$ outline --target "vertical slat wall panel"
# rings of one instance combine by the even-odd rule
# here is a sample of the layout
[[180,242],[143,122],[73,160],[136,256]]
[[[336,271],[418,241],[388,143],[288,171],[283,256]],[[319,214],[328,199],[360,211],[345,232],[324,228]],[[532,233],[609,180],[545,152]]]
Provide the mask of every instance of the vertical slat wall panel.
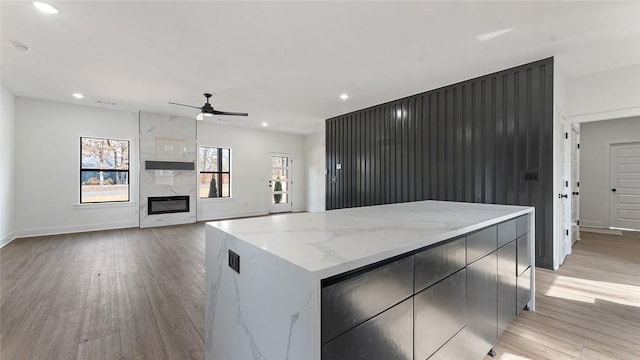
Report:
[[[553,58],[528,64],[329,119],[326,123],[326,148],[327,180],[326,208],[330,209],[431,199],[536,206],[536,265],[546,267],[552,267],[553,251],[552,228],[553,180]],[[522,175],[525,170],[539,172],[539,181],[525,182]],[[343,165],[341,170],[336,169],[337,164]]]

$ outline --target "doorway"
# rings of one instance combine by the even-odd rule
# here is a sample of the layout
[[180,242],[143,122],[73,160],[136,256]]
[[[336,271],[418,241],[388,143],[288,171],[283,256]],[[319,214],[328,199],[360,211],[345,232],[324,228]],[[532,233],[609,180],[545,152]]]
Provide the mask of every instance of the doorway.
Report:
[[611,144],[610,151],[610,194],[609,198],[610,204],[609,219],[611,228],[640,230],[640,142],[628,143]]
[[293,184],[292,177],[293,155],[285,153],[271,153],[269,157],[269,163],[268,200],[269,213],[292,212],[292,188]]
[[579,124],[571,124],[571,171],[571,240],[572,247],[580,238],[579,225],[579,189],[580,183],[579,179],[580,147],[580,132]]

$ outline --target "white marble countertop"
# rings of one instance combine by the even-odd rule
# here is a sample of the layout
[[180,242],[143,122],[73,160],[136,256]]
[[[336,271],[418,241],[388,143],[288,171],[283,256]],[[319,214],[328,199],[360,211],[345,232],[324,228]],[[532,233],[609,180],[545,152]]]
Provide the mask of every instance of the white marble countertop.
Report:
[[364,207],[309,213],[286,214],[255,218],[209,222],[208,224],[245,242],[296,265],[309,272],[319,279],[325,278],[417,249],[531,212],[534,208],[528,207],[435,201],[415,202]]

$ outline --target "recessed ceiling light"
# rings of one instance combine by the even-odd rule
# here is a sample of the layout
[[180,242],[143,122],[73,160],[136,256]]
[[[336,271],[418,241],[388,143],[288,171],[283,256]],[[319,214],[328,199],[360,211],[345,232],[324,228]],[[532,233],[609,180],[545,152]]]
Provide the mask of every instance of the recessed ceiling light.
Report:
[[73,93],[72,96],[77,99],[83,99],[84,97],[84,95],[80,93]]
[[268,123],[264,122],[261,124],[263,127],[267,127],[268,125]]
[[483,34],[476,36],[477,39],[481,41],[486,41],[492,39],[510,32],[515,29],[511,28],[506,28],[500,30],[488,33]]
[[50,4],[43,2],[37,1],[32,2],[32,3],[34,7],[43,12],[49,14],[57,14],[60,12],[57,8]]
[[349,94],[345,93],[344,93],[340,95],[339,94],[339,98],[342,100],[347,100],[349,98]]
[[30,48],[24,44],[17,42],[12,42],[12,44],[16,50],[17,50],[21,51],[25,53],[29,53],[31,50],[31,48]]

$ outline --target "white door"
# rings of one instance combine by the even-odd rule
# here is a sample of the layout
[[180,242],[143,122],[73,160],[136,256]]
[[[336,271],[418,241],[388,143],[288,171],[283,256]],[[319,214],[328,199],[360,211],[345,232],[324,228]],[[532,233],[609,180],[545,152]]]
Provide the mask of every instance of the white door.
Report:
[[580,137],[579,128],[579,124],[572,124],[571,129],[571,198],[572,206],[571,215],[571,239],[572,245],[578,240],[580,239],[579,224],[579,164],[580,148],[579,141]]
[[622,144],[612,144],[610,154],[611,158],[610,179],[610,227],[640,230],[640,143],[626,143]]
[[271,213],[286,212],[292,211],[292,204],[291,191],[293,183],[292,178],[292,172],[293,158],[292,154],[278,153],[271,153],[269,159],[269,165],[268,198],[269,210]]

